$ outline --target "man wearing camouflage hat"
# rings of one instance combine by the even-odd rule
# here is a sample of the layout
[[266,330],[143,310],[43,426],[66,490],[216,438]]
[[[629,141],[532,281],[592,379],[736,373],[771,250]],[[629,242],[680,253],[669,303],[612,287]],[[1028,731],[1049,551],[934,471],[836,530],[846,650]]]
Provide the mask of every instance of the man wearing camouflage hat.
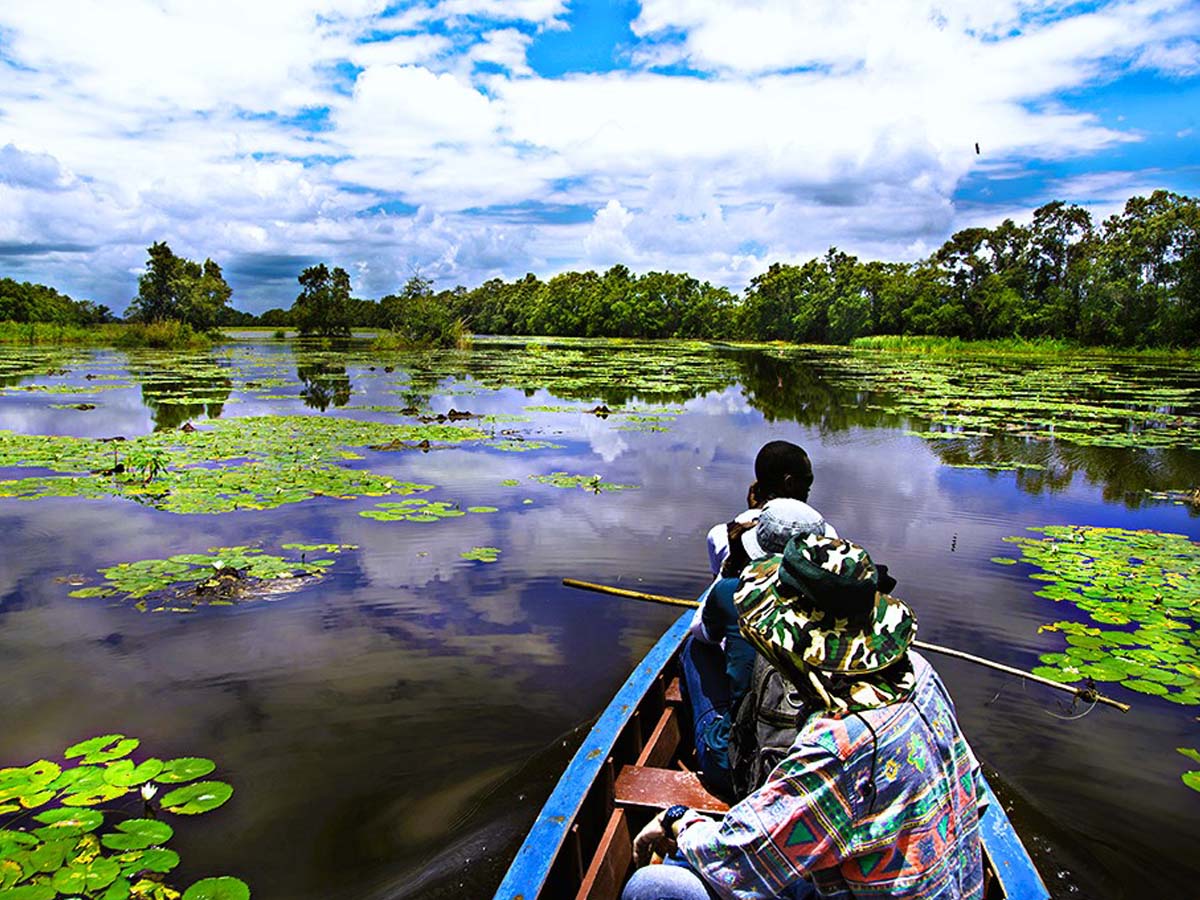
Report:
[[916,618],[904,603],[878,591],[878,572],[864,548],[844,540],[811,534],[794,537],[783,552],[747,566],[735,596],[743,634],[815,708],[786,756],[760,788],[716,821],[676,806],[652,820],[634,842],[639,864],[654,850],[676,850],[677,864],[640,868],[626,887],[623,900],[732,898],[881,897],[929,900],[979,900],[983,894],[976,760],[957,723],[951,698],[931,665],[909,648],[916,635]]

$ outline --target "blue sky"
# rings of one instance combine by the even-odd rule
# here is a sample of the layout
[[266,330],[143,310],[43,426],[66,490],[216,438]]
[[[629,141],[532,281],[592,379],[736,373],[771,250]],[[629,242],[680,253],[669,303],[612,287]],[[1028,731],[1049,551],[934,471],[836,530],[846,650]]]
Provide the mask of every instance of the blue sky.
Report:
[[1160,188],[1200,195],[1200,2],[1172,0],[1070,3],[1053,0],[807,0],[617,0],[258,0],[57,2],[0,4],[0,275],[48,283],[123,311],[152,241],[165,240],[181,255],[221,262],[243,310],[291,305],[300,267],[319,260],[347,268],[359,296],[380,297],[420,270],[440,287],[623,263],[638,271],[672,268],[739,289],[774,261],[804,261],[832,245],[867,258],[910,260],[926,255],[958,228],[1028,217],[1039,204],[1058,198],[1084,205],[1100,220],[1132,195]]

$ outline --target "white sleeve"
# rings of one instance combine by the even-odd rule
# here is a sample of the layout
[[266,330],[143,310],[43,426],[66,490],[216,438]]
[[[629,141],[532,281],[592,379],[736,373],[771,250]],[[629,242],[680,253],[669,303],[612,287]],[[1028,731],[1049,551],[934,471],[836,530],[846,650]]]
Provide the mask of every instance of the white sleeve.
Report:
[[707,544],[711,573],[714,578],[719,576],[725,560],[729,553],[727,524],[721,522],[710,529],[707,536]]

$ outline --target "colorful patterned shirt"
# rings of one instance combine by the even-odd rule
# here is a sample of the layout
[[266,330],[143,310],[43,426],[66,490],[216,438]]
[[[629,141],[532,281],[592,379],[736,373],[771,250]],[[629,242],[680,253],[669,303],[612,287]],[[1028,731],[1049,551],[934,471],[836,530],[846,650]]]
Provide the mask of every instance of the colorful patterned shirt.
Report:
[[720,896],[740,900],[780,897],[803,878],[811,877],[821,897],[842,899],[867,897],[910,898],[924,900],[981,900],[984,891],[977,802],[979,766],[956,721],[952,700],[933,668],[918,654],[910,653],[918,684],[911,700],[840,717],[813,715],[799,734],[791,750],[761,789],[733,807],[720,822],[698,817],[684,826],[678,844],[685,858]]

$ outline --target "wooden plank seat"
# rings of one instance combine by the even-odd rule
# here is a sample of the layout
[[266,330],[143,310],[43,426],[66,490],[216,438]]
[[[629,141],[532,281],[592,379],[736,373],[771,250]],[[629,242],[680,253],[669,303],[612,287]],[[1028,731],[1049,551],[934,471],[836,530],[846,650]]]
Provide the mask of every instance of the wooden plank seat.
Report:
[[661,768],[669,765],[679,749],[682,737],[680,728],[679,717],[674,707],[668,706],[663,712],[638,756],[636,765]]
[[619,772],[614,786],[616,803],[619,807],[651,809],[663,809],[675,804],[682,804],[701,812],[722,814],[728,810],[728,805],[711,794],[705,789],[695,773],[655,767],[626,765]]
[[632,838],[625,809],[618,808],[613,811],[602,835],[595,854],[582,881],[575,900],[617,900],[632,868]]

